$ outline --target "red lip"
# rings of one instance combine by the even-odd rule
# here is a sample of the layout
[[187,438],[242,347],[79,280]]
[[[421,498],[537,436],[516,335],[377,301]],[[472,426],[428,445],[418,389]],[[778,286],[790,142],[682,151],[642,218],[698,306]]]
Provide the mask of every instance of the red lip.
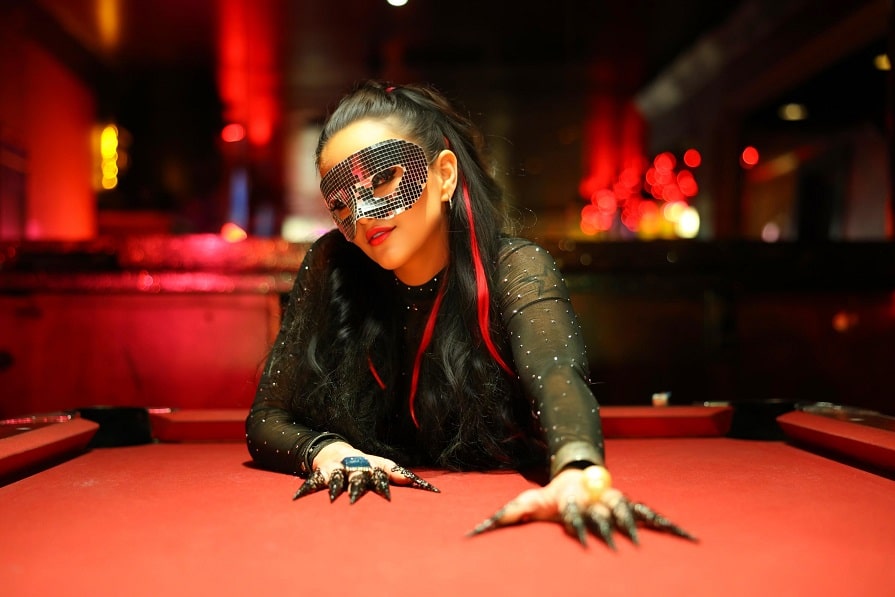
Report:
[[371,246],[375,246],[384,242],[388,237],[394,228],[395,227],[375,227],[366,231],[366,240]]

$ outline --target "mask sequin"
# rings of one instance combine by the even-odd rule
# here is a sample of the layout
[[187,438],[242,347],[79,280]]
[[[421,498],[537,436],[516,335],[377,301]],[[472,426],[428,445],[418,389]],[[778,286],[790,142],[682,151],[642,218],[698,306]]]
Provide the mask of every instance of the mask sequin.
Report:
[[326,203],[335,223],[346,238],[351,242],[356,234],[356,222],[362,218],[389,219],[412,207],[420,197],[428,177],[428,165],[423,149],[414,143],[398,139],[389,139],[367,147],[351,155],[331,168],[322,179],[320,187]]

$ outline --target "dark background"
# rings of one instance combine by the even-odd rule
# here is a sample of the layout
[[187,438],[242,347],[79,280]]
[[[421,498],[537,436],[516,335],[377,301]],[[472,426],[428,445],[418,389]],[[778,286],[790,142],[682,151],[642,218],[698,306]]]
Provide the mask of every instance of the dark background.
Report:
[[[296,168],[286,148],[298,132],[318,124],[353,82],[367,77],[433,83],[481,124],[500,166],[497,172],[525,226],[521,232],[547,246],[562,266],[584,327],[594,381],[604,404],[648,404],[654,392],[671,392],[673,404],[713,401],[830,401],[895,413],[895,258],[892,241],[893,103],[891,71],[876,71],[868,64],[879,53],[893,54],[892,0],[595,1],[509,2],[412,0],[400,9],[378,0],[310,1],[262,0],[13,0],[0,9],[4,30],[47,52],[90,90],[98,122],[115,121],[125,131],[129,161],[116,190],[96,192],[97,235],[75,241],[21,238],[0,242],[0,406],[7,415],[100,403],[170,406],[248,406],[263,356],[276,330],[280,295],[287,291],[306,244],[278,239],[278,228],[256,225],[266,209],[282,220],[293,208],[289,178]],[[603,235],[587,236],[577,226],[589,168],[610,162],[616,167],[629,144],[647,160],[664,151],[700,150],[698,209],[702,223],[697,239],[636,235],[617,226]],[[1,192],[19,197],[36,156],[20,153],[9,131],[19,129],[3,111]],[[250,181],[248,237],[242,244],[222,241],[221,229],[231,216],[229,176],[242,168]],[[222,143],[221,128],[230,122],[265,124],[259,143]],[[809,106],[808,121],[781,122],[777,109],[794,100]],[[750,143],[761,150],[761,163],[751,171],[740,164],[740,151]],[[2,59],[6,74],[29,68],[9,53]],[[103,15],[114,15],[114,35],[103,34]],[[318,205],[314,193],[297,199],[302,210]],[[611,131],[603,145],[593,142],[594,131]],[[63,192],[55,201],[62,210],[70,200]],[[16,98],[19,91],[7,86],[2,98]]]

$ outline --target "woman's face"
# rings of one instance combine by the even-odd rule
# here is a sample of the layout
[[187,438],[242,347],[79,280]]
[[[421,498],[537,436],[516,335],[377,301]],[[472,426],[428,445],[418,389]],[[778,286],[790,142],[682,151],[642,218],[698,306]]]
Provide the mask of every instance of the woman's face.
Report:
[[[457,181],[456,158],[452,152],[443,150],[428,167],[419,149],[385,121],[365,119],[355,122],[334,134],[323,147],[319,161],[319,171],[327,191],[328,205],[338,220],[344,220],[340,227],[349,239],[374,261],[385,269],[392,270],[401,281],[409,285],[424,284],[448,264],[448,231],[446,210]],[[397,210],[365,207],[376,203],[370,196],[366,202],[346,199],[357,194],[357,186],[368,189],[374,198],[397,196],[398,201],[385,203],[400,206]],[[356,160],[360,165],[377,164],[371,170],[358,173],[356,178],[351,176]],[[332,199],[340,195],[347,197],[344,202]],[[349,163],[352,167],[345,176],[342,172]],[[332,177],[326,175],[338,165]],[[346,181],[332,183],[335,177]],[[358,179],[363,179],[364,184],[356,185]],[[350,156],[348,164],[342,164]],[[414,201],[417,191],[420,197]]]

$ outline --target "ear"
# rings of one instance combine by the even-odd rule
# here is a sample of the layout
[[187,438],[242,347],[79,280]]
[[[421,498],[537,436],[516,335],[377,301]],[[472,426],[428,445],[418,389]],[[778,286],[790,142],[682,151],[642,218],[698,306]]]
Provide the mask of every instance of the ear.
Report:
[[442,150],[434,161],[431,167],[433,172],[438,176],[435,181],[439,186],[440,193],[443,202],[449,202],[452,197],[458,183],[458,177],[459,173],[457,159],[456,155],[450,150]]

